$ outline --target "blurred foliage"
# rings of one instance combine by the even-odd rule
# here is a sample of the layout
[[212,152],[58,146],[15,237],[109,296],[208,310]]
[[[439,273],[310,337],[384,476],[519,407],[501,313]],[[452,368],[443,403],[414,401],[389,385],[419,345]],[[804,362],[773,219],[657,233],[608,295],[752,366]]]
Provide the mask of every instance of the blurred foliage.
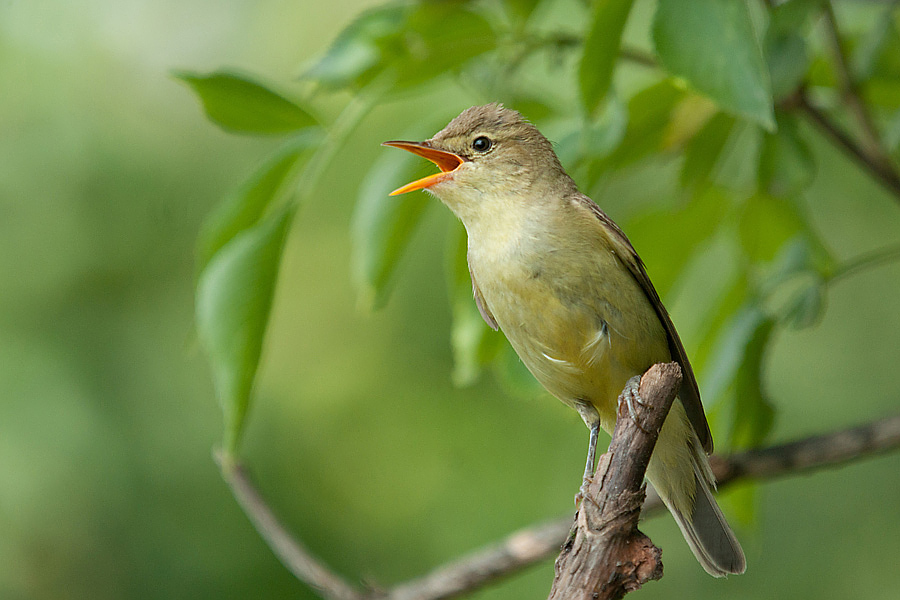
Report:
[[[811,184],[817,165],[799,124],[798,107],[774,100],[808,93],[805,66],[810,27],[801,27],[823,10],[821,1],[796,0],[753,14],[746,2],[706,0],[689,4],[660,0],[650,27],[651,49],[626,46],[621,42],[632,1],[597,2],[589,19],[566,19],[566,29],[532,17],[539,4],[527,7],[499,2],[410,2],[389,4],[366,11],[338,35],[331,47],[304,72],[305,99],[292,102],[252,81],[233,74],[181,75],[199,96],[210,119],[225,129],[266,134],[316,126],[309,114],[325,112],[318,107],[342,91],[368,98],[366,111],[452,74],[462,84],[487,70],[496,83],[490,93],[516,107],[522,97],[549,107],[542,122],[574,114],[560,132],[565,139],[598,127],[623,133],[600,146],[587,140],[562,153],[585,189],[591,189],[618,170],[660,161],[681,165],[680,181],[670,192],[681,206],[660,212],[652,237],[646,219],[638,226],[640,243],[676,229],[680,235],[678,250],[650,262],[652,271],[662,273],[660,290],[665,293],[701,246],[714,235],[730,236],[738,245],[739,295],[722,296],[728,307],[710,306],[721,318],[706,335],[720,349],[713,367],[704,370],[707,404],[725,406],[732,415],[728,448],[741,448],[761,444],[773,426],[774,412],[763,388],[763,357],[774,332],[780,327],[812,325],[825,305],[820,288],[836,262],[800,207],[801,197]],[[423,215],[424,203],[414,198],[387,199],[387,192],[410,175],[406,158],[387,156],[375,163],[362,187],[353,229],[357,284],[367,305],[383,306],[395,271]],[[231,328],[231,319],[209,314],[208,302],[198,302],[198,321],[219,381],[229,372],[243,381],[238,390],[218,391],[228,414],[244,414],[271,300],[270,294],[239,322],[256,321],[255,335]],[[465,257],[455,244],[449,261],[456,274],[450,277],[455,316],[452,334],[458,383],[473,383],[483,366],[508,364],[508,349],[489,350],[483,345],[496,341],[460,302]],[[553,97],[518,85],[520,70],[533,69],[531,59],[546,53],[564,53],[579,65],[567,87],[555,89]],[[244,286],[237,280],[218,301],[223,307],[275,282],[261,282],[255,270],[243,270]],[[791,279],[814,281],[787,310],[773,311],[769,298]],[[628,79],[615,86],[615,66],[632,61],[651,72],[649,81],[628,93]],[[265,194],[278,188],[256,186],[234,210],[255,215]],[[774,260],[793,246],[818,250],[796,254],[789,273],[783,273]],[[243,418],[229,418],[227,437],[235,443],[243,427]],[[223,360],[220,350],[245,345],[242,361]],[[623,110],[603,110],[623,94],[630,95]],[[872,68],[868,78],[894,77],[890,68]],[[867,64],[877,63],[878,48],[869,48]],[[272,179],[267,164],[256,180]],[[873,34],[885,43],[889,36],[879,27]],[[209,299],[201,275],[200,299]],[[581,22],[584,32],[570,29]]]
[[[804,199],[820,167],[809,139],[817,134],[801,123],[811,96],[844,128],[843,98],[857,90],[840,88],[842,78],[862,90],[888,90],[898,78],[888,47],[896,43],[897,13],[891,8],[877,24],[846,39],[862,49],[854,54],[855,73],[821,78],[821,70],[844,70],[848,56],[829,54],[828,37],[840,39],[841,31],[821,32],[838,21],[821,16],[832,9],[821,0],[799,0],[761,5],[725,0],[705,0],[688,3],[659,0],[643,35],[625,35],[633,1],[597,1],[592,8],[549,2],[408,2],[388,4],[365,11],[338,35],[330,47],[305,70],[296,104],[235,75],[182,76],[200,97],[210,119],[227,129],[246,131],[254,118],[281,110],[272,124],[258,124],[259,134],[279,130],[288,119],[279,114],[288,106],[300,115],[324,113],[323,107],[348,94],[364,99],[365,112],[440,85],[458,85],[526,112],[537,106],[535,121],[555,125],[563,160],[585,190],[596,189],[625,168],[653,172],[672,164],[680,176],[663,191],[670,203],[653,203],[629,215],[638,249],[650,248],[649,268],[665,296],[712,240],[732,247],[728,264],[718,265],[731,287],[704,306],[709,321],[697,361],[707,404],[729,449],[752,448],[766,441],[778,416],[765,379],[767,352],[782,329],[813,327],[823,317],[829,277],[841,264],[815,225]],[[398,268],[423,220],[425,203],[416,198],[388,198],[386,193],[411,177],[408,159],[387,154],[374,163],[362,185],[351,232],[355,259],[355,280],[364,305],[380,307],[386,302]],[[456,384],[472,385],[487,366],[495,369],[511,394],[535,394],[535,387],[500,336],[490,332],[474,310],[465,262],[464,233],[455,225],[446,244]],[[233,329],[233,319],[211,311],[202,273],[196,315],[218,381],[227,372],[243,380],[239,390],[218,388],[227,414],[244,414],[272,295],[260,298],[239,322],[254,323],[253,334]],[[263,282],[255,269],[234,269],[228,288],[216,289],[218,307],[244,303],[247,295],[272,288],[277,269],[265,268],[274,280]],[[882,109],[884,101],[863,106],[884,129],[881,153],[897,151],[888,129],[897,117]],[[561,65],[561,85],[529,82],[542,60]],[[243,427],[243,418],[226,419],[226,437],[233,450]],[[335,144],[342,145],[350,129],[322,123]],[[754,495],[743,492],[741,514],[750,515]],[[254,212],[259,194],[247,196],[245,212]],[[221,355],[223,346],[241,354],[239,362]],[[875,168],[882,157],[871,153],[862,159]],[[649,40],[649,47],[634,44],[630,38]]]
[[[882,185],[809,117],[814,106],[866,154],[873,142],[852,109],[829,35],[825,0],[775,2],[636,0],[484,0],[480,2],[335,2],[324,5],[192,0],[158,5],[104,2],[45,10],[38,3],[0,2],[0,276],[0,532],[0,598],[315,597],[276,563],[216,478],[208,450],[218,437],[212,395],[226,412],[224,445],[253,463],[265,493],[315,551],[345,574],[385,583],[412,576],[519,527],[569,510],[587,437],[577,416],[545,398],[500,334],[485,327],[472,302],[461,226],[424,194],[389,198],[387,192],[430,169],[421,161],[376,146],[382,139],[426,139],[467,106],[496,100],[521,111],[554,141],[567,170],[629,234],[671,312],[694,362],[719,450],[747,447],[857,423],[896,408],[900,221],[897,190]],[[739,532],[750,562],[749,574],[723,582],[704,576],[669,519],[647,523],[648,533],[665,549],[666,578],[640,592],[646,596],[846,598],[895,598],[900,578],[883,570],[883,557],[900,554],[899,459],[889,456],[837,472],[736,490],[724,503],[751,525]],[[900,13],[896,3],[834,2],[835,20],[852,85],[895,172],[900,143]],[[550,584],[546,565],[473,597],[539,597]],[[187,84],[211,120],[237,139],[200,123],[183,84]],[[194,335],[210,361],[212,376],[193,354]],[[381,308],[365,318],[353,308]]]

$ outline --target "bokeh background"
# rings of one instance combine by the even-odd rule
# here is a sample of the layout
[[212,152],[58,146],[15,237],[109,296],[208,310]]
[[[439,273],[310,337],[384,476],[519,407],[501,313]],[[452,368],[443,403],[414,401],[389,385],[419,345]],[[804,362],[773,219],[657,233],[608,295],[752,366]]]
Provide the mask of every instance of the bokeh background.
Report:
[[[338,0],[322,3],[276,0],[48,1],[0,0],[0,599],[223,598],[313,598],[275,560],[236,505],[219,475],[211,453],[221,438],[221,415],[193,329],[194,243],[202,219],[278,142],[227,135],[206,121],[191,91],[171,76],[172,69],[211,70],[228,65],[275,81],[289,81],[369,2]],[[490,376],[463,390],[451,385],[450,308],[444,284],[442,239],[451,217],[434,201],[385,309],[374,313],[359,310],[350,279],[349,223],[360,179],[383,150],[378,143],[485,99],[459,89],[440,89],[380,106],[355,133],[297,219],[287,246],[258,389],[243,452],[262,490],[285,521],[323,558],[351,579],[386,584],[405,579],[531,523],[570,513],[588,436],[577,415],[545,396],[513,397]],[[668,518],[650,520],[644,528],[663,550],[667,576],[638,593],[644,598],[896,598],[900,592],[900,453],[834,470],[767,483],[757,490],[755,519],[735,523],[749,558],[748,574],[719,582],[703,574]],[[900,265],[888,264],[831,287],[825,317],[815,328],[781,334],[768,356],[767,386],[778,410],[774,440],[787,440],[865,421],[897,410]],[[900,206],[829,146],[814,147],[822,166],[805,199],[817,225],[842,258],[895,242],[900,228]],[[472,596],[476,598],[541,598],[549,588],[553,565],[546,563]],[[666,299],[690,346],[696,285],[711,273],[700,264]],[[612,216],[628,215],[627,202],[650,195],[642,182],[624,180],[603,199]]]

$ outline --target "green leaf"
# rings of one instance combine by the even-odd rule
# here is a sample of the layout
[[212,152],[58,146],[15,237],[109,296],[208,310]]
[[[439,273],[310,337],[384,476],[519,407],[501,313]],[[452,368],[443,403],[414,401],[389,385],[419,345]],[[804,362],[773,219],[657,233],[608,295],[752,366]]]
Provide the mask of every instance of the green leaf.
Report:
[[200,98],[208,118],[224,129],[239,133],[262,134],[281,134],[316,125],[316,120],[303,108],[259,83],[241,75],[225,72],[217,72],[206,75],[183,72],[174,75],[188,84]]
[[[743,359],[735,379],[735,398],[730,433],[730,448],[751,448],[760,445],[771,430],[774,423],[775,410],[764,391],[763,375],[765,352],[770,342],[774,328],[774,321],[762,317],[756,324],[744,347]],[[754,314],[753,318],[757,318],[759,314]]]
[[760,189],[765,193],[779,197],[796,196],[812,183],[815,173],[815,160],[812,152],[800,133],[797,120],[790,115],[778,114],[778,131],[764,135],[759,159],[758,182]]
[[712,180],[721,155],[732,132],[734,124],[734,117],[724,113],[718,113],[712,117],[687,145],[684,152],[685,158],[681,171],[680,178],[683,186],[689,187],[707,184]]
[[379,41],[398,35],[402,28],[409,8],[401,3],[375,8],[365,11],[339,34],[324,55],[311,65],[304,74],[304,78],[311,79],[328,88],[362,87],[385,68],[383,52]]
[[408,88],[430,81],[442,73],[460,68],[469,60],[496,47],[496,37],[489,23],[481,16],[469,8],[470,3],[463,0],[453,0],[441,2],[424,2],[415,6],[408,16],[401,36],[384,40],[382,46],[389,57],[390,65],[396,76],[397,88]]
[[504,0],[504,3],[508,8],[509,13],[516,16],[520,21],[527,21],[536,8],[540,4],[541,0]]
[[806,224],[798,213],[793,203],[783,198],[778,198],[764,194],[757,194],[746,201],[740,216],[739,230],[740,238],[744,251],[753,261],[767,263],[772,261],[787,242],[806,229]]
[[874,26],[867,30],[853,52],[851,59],[852,69],[857,81],[864,81],[881,74],[897,77],[900,73],[900,57],[898,53],[900,49],[900,33],[897,28],[900,23],[896,14],[896,4],[892,2],[885,6],[880,17],[875,20]]
[[764,49],[772,86],[773,95],[776,102],[783,99],[795,91],[802,82],[810,65],[810,58],[805,37],[807,35],[812,18],[820,13],[823,0],[792,0],[773,7],[769,12],[769,22],[764,41]]
[[814,276],[804,278],[802,286],[794,294],[785,306],[781,320],[798,329],[810,327],[818,323],[824,313],[825,301],[825,284],[823,278]]
[[765,320],[765,316],[761,309],[752,302],[748,302],[732,316],[720,333],[714,345],[715,349],[711,354],[711,365],[704,370],[704,384],[702,388],[705,398],[709,399],[711,404],[716,404],[721,400],[732,383],[743,361],[747,344],[761,322]]
[[584,163],[597,162],[610,155],[623,141],[628,121],[627,109],[615,96],[611,95],[598,116],[589,121],[573,120],[570,132],[557,142],[555,150],[562,163],[573,177],[580,179],[577,171]]
[[767,68],[760,45],[756,37],[745,0],[660,0],[653,22],[653,39],[661,63],[671,74],[683,78],[695,89],[711,98],[724,110],[757,123],[770,130],[774,129],[773,102]]
[[582,58],[579,67],[579,80],[582,105],[588,116],[594,116],[602,106],[611,82],[614,69],[619,54],[620,40],[634,0],[598,0],[594,5],[591,25],[584,42]]
[[768,34],[765,41],[765,51],[772,88],[772,94],[775,101],[780,101],[796,91],[802,82],[808,68],[810,60],[808,55],[806,42],[802,35],[795,32],[782,32]]
[[[629,101],[627,107],[627,124],[621,137],[614,128],[614,138],[622,141],[614,151],[594,163],[594,170],[604,171],[623,168],[661,150],[666,129],[676,105],[684,96],[684,91],[674,86],[670,80],[663,80],[635,94]],[[614,110],[612,122],[615,128],[616,118]],[[596,173],[591,177],[596,179]]]
[[705,371],[709,373],[703,389],[707,398],[712,398],[712,403],[719,403],[727,390],[733,390],[734,401],[731,407],[729,446],[733,448],[744,448],[758,445],[770,431],[774,420],[774,410],[763,389],[763,371],[765,352],[774,330],[774,323],[756,304],[750,303],[738,312],[725,329],[717,342],[712,365]]
[[852,57],[855,78],[866,102],[890,110],[900,109],[900,19],[896,12],[896,6],[893,2],[884,12],[873,27],[866,33]]
[[376,161],[362,182],[351,225],[352,261],[353,277],[359,293],[361,304],[370,308],[381,308],[389,297],[389,286],[399,261],[424,213],[433,200],[424,193],[410,193],[397,196],[389,196],[389,192],[416,178],[414,174],[420,169],[433,168],[424,164],[419,158],[417,163],[405,153],[390,149]]
[[749,290],[746,274],[742,269],[737,269],[732,275],[725,291],[718,296],[714,305],[706,315],[703,321],[698,343],[692,357],[692,361],[698,372],[706,373],[708,363],[715,362],[718,358],[715,354],[718,350],[716,343],[724,334],[725,329],[729,326],[738,310],[747,303]]
[[832,63],[826,56],[817,54],[812,57],[810,66],[805,78],[805,82],[809,88],[835,88],[838,84],[838,78]]
[[811,326],[820,319],[824,311],[826,273],[830,270],[833,259],[827,254],[811,233],[803,233],[786,242],[777,255],[761,286],[761,291],[765,296],[769,314],[775,315],[779,321],[799,329]]
[[242,186],[211,213],[204,223],[199,235],[197,248],[198,262],[198,272],[202,272],[211,259],[221,248],[242,231],[255,225],[270,207],[279,194],[286,186],[286,182],[300,161],[308,156],[307,151],[320,140],[321,136],[310,131],[302,133],[279,151],[256,171]]
[[728,214],[730,204],[720,190],[710,187],[698,194],[685,204],[673,210],[649,212],[634,218],[629,225],[632,240],[646,261],[654,285],[661,296],[665,297],[681,274],[689,260],[699,248],[715,234]]
[[[803,232],[789,239],[785,240],[772,261],[765,279],[759,287],[762,295],[770,297],[777,293],[778,288],[800,276],[811,273],[816,276],[824,278],[824,268],[822,262],[817,263],[814,248],[813,238]],[[768,311],[772,314],[778,311]]]
[[314,80],[326,87],[359,89],[383,73],[390,73],[397,89],[408,88],[431,80],[444,72],[461,66],[469,59],[496,47],[496,38],[488,22],[469,8],[467,2],[454,0],[443,2],[427,2],[412,4],[395,4],[367,11],[343,31],[325,54],[305,72],[304,77]]
[[201,274],[197,284],[195,312],[199,339],[210,360],[216,393],[225,414],[225,447],[231,454],[236,450],[243,429],[261,353],[263,341],[270,314],[283,245],[293,212],[286,210],[268,217],[255,226],[238,234],[216,254]]

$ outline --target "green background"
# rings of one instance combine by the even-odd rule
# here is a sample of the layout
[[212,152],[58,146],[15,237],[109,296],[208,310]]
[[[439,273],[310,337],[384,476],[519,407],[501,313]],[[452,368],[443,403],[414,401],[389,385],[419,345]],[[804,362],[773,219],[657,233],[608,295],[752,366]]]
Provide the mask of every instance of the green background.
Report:
[[[211,458],[221,436],[221,415],[193,329],[194,243],[203,216],[253,170],[278,141],[229,136],[207,123],[192,93],[169,74],[174,69],[209,70],[229,66],[287,82],[366,4],[345,0],[317,3],[276,1],[44,2],[0,1],[0,598],[302,598],[314,596],[279,565],[237,507]],[[386,584],[408,578],[523,526],[571,512],[588,435],[576,414],[544,395],[514,399],[491,376],[464,390],[451,385],[450,309],[443,276],[443,237],[452,217],[433,200],[415,238],[386,309],[371,314],[359,309],[350,278],[349,224],[359,182],[383,149],[377,144],[443,119],[486,99],[459,89],[437,88],[381,106],[369,116],[338,156],[291,229],[244,453],[261,488],[292,529],[329,563],[352,580]],[[748,556],[748,574],[719,582],[704,574],[666,516],[647,522],[644,529],[664,551],[666,577],[638,593],[645,598],[896,598],[900,591],[900,453],[830,471],[763,484],[754,521],[733,520]],[[886,415],[897,409],[900,265],[891,264],[834,284],[823,320],[811,330],[781,332],[767,358],[767,388],[778,409],[773,440],[789,440]],[[814,148],[821,167],[804,200],[815,224],[843,259],[896,241],[900,225],[899,205],[832,149],[821,144]],[[690,350],[698,300],[711,271],[700,262],[665,298]],[[549,561],[474,598],[544,598],[553,572]],[[596,198],[629,231],[629,204],[651,196],[644,180],[625,178]]]

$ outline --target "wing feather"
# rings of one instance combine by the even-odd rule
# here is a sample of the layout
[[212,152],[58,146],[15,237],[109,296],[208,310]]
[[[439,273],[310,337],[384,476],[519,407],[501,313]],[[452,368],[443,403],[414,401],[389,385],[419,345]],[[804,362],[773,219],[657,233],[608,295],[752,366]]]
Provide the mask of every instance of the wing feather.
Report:
[[474,274],[469,266],[469,272],[473,290],[473,295],[480,314],[488,326],[496,332],[499,328],[499,327],[494,317],[489,309],[477,284]]
[[641,287],[664,327],[671,356],[682,367],[683,379],[679,397],[703,448],[709,454],[713,449],[713,441],[700,397],[698,385],[686,352],[672,321],[649,277],[642,261],[624,232],[587,196],[579,194],[576,198],[577,202],[589,210],[612,234],[613,242],[625,251],[616,253]]

